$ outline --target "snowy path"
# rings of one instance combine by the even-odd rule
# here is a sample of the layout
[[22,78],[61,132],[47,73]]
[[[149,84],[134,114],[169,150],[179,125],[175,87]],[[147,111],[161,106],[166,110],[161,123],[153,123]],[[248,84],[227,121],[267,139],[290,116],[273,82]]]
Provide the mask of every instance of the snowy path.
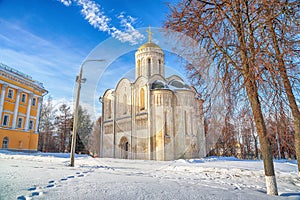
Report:
[[269,196],[265,194],[264,178],[261,161],[242,161],[230,159],[225,160],[213,158],[197,160],[180,160],[163,162],[155,161],[109,159],[94,159],[90,157],[80,157],[75,160],[75,167],[73,168],[67,166],[69,159],[67,155],[60,154],[54,155],[49,154],[23,155],[11,153],[0,153],[0,199],[87,199],[207,199],[300,199],[300,180],[296,175],[296,166],[295,162],[276,162],[275,165],[279,191],[281,196],[277,197]]

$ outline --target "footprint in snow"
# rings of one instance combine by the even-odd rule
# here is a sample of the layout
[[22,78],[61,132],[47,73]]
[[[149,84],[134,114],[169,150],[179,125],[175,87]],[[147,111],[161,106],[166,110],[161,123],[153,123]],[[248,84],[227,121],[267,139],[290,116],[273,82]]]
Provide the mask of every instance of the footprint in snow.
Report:
[[41,192],[33,192],[32,194],[32,198],[34,196],[39,196]]
[[21,195],[23,196],[19,196],[18,195],[17,200],[26,200],[26,196]]
[[51,188],[55,186],[54,184],[50,184],[45,187],[47,188]]
[[28,191],[32,191],[36,190],[36,187],[32,187],[28,189]]

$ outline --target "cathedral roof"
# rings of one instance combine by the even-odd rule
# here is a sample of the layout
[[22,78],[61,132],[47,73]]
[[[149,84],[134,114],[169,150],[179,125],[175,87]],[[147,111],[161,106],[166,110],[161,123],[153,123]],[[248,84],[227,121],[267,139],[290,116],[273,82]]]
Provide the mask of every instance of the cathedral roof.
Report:
[[138,50],[142,50],[149,47],[152,48],[153,48],[161,49],[162,48],[157,45],[157,44],[150,42],[148,42],[144,44],[138,48]]
[[161,80],[156,80],[151,84],[151,88],[152,90],[161,89],[166,89],[174,91],[175,90],[191,90],[191,87],[187,84],[185,82],[178,80],[174,79],[172,80],[168,83],[165,82]]

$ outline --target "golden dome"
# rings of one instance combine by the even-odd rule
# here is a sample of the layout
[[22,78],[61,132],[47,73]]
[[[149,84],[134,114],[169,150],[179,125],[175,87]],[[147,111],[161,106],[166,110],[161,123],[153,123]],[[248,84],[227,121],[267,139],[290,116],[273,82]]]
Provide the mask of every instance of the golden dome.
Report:
[[144,44],[137,49],[140,50],[150,47],[153,48],[155,48],[161,49],[161,47],[160,47],[154,43],[150,42],[148,42]]

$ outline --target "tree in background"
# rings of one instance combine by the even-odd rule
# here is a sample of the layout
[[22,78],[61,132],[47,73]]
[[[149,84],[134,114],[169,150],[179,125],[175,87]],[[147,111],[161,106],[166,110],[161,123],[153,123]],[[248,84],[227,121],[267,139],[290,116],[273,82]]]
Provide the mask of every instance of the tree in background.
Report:
[[[71,132],[73,125],[73,113],[71,113],[70,107],[65,104],[60,105],[57,110],[53,105],[51,96],[42,106],[39,130],[39,151],[48,152],[65,152],[70,150],[71,140]],[[78,115],[78,122],[76,146],[76,153],[88,153],[88,147],[89,139],[92,135],[93,123],[89,115],[86,110],[79,106]]]
[[275,113],[266,118],[268,130],[270,132],[272,144],[273,146],[273,156],[279,159],[295,159],[296,155],[295,146],[295,137],[293,126],[293,121],[291,117],[286,114],[290,112],[286,110],[289,108],[284,108],[283,105],[284,105],[281,101],[279,104],[279,110],[275,110]]
[[68,149],[65,148],[68,147],[68,144],[71,131],[72,115],[70,108],[70,106],[65,105],[67,104],[62,104],[58,109],[59,112],[56,117],[55,121],[55,125],[57,128],[58,142],[59,144],[58,149],[59,147],[59,152],[64,152]]
[[89,137],[91,136],[93,127],[93,123],[91,119],[90,120],[90,115],[88,114],[86,109],[84,109],[80,106],[79,105],[78,112],[78,124],[76,138],[76,150],[75,148],[76,153],[88,153],[88,149]]
[[47,101],[43,103],[41,110],[40,120],[39,131],[39,140],[38,149],[39,151],[48,152],[53,152],[57,151],[57,141],[56,143],[54,132],[55,134],[55,119],[56,111],[53,106],[51,97],[48,97]]
[[92,132],[89,138],[88,147],[88,149],[91,155],[93,155],[95,157],[99,157],[100,155],[100,140],[101,126],[101,122],[102,118],[100,116],[97,121],[94,123]]

